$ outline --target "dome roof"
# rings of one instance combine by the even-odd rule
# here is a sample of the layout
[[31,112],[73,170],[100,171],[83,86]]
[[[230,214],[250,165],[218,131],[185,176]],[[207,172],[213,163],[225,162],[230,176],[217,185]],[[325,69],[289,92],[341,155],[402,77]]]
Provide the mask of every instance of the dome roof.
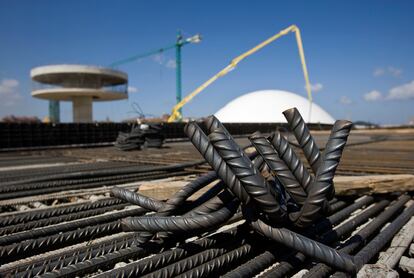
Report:
[[299,111],[306,122],[311,123],[333,124],[335,119],[314,102],[312,105],[311,118],[309,121],[309,103],[306,98],[290,92],[278,90],[262,90],[249,93],[241,96],[231,101],[214,114],[220,121],[225,122],[252,123],[276,123],[287,122],[282,112],[290,108],[296,107]]

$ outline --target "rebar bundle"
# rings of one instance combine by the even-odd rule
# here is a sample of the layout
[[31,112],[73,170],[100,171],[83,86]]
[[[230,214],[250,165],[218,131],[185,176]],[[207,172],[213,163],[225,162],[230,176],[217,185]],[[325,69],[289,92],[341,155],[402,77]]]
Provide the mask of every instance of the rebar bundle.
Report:
[[[238,145],[220,121],[213,116],[208,117],[203,123],[191,122],[186,125],[185,132],[195,147],[214,170],[185,186],[170,199],[164,202],[121,188],[113,188],[112,193],[116,197],[155,213],[142,216],[130,216],[121,220],[122,230],[140,232],[137,242],[144,244],[155,238],[167,244],[173,237],[175,242],[193,235],[201,235],[225,224],[231,219],[240,219],[240,211],[246,223],[253,231],[264,239],[274,241],[296,251],[287,261],[303,261],[307,258],[315,259],[321,263],[316,271],[331,267],[349,273],[356,273],[373,254],[365,248],[354,257],[347,252],[341,252],[327,245],[338,240],[368,218],[377,214],[390,203],[384,200],[369,208],[351,222],[332,230],[332,223],[337,223],[347,217],[352,210],[372,202],[372,198],[368,197],[326,219],[328,214],[346,205],[332,200],[335,194],[333,179],[352,126],[352,122],[340,120],[335,122],[325,148],[319,148],[316,143],[297,109],[293,108],[283,112],[313,173],[309,172],[287,140],[280,132],[276,131],[268,137],[256,132],[250,138],[254,151],[248,154]],[[242,243],[242,246],[231,248],[219,246],[147,275],[153,277],[162,273],[168,276],[179,274],[186,277],[199,277],[213,275],[217,269],[227,264],[232,264],[248,256],[256,256],[260,264],[270,264],[275,257],[273,252],[254,247],[249,243]],[[405,223],[406,217],[388,229],[386,234],[375,241],[375,250],[380,250],[386,243],[379,240],[386,238]],[[186,201],[194,193],[218,179],[218,183],[189,205]],[[150,272],[142,261],[133,266],[134,275],[142,275]],[[394,205],[396,209],[388,211],[388,217],[408,201],[409,197],[405,196]],[[158,264],[167,258],[161,253],[156,260],[149,257],[147,261]],[[73,266],[71,270],[62,268],[63,273],[80,274]],[[185,250],[178,249],[170,254],[192,253]],[[290,265],[281,263],[279,268],[288,271]],[[112,274],[122,275],[124,270],[120,269]]]
[[119,132],[119,134],[114,145],[118,149],[123,151],[127,151],[137,149],[141,149],[141,146],[161,148],[164,141],[164,136],[162,133],[162,126],[155,124],[145,124],[133,126],[130,132]]

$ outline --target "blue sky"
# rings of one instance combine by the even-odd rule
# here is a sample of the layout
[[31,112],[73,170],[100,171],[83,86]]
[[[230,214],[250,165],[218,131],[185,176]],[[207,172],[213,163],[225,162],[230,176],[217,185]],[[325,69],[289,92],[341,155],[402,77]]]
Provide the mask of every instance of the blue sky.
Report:
[[[32,67],[48,64],[69,63],[100,65],[105,66],[116,60],[174,43],[177,29],[181,29],[186,37],[200,32],[203,37],[203,43],[185,46],[183,50],[183,95],[187,94],[223,67],[234,57],[293,23],[301,28],[311,82],[317,90],[313,93],[315,101],[336,118],[349,118],[353,120],[365,120],[385,124],[407,123],[414,115],[414,61],[413,57],[414,33],[414,1],[184,1],[100,1],[96,0],[74,1],[12,1],[0,0],[0,117],[7,115],[33,115],[42,118],[48,114],[46,101],[34,99],[30,96],[31,84],[29,74]],[[294,35],[283,38],[240,64],[237,69],[215,83],[184,107],[185,116],[201,116],[211,114],[236,97],[248,92],[261,89],[284,89],[306,96]],[[170,112],[175,102],[175,71],[173,67],[174,51],[169,51],[162,54],[125,65],[118,68],[128,73],[130,86],[137,88],[137,92],[131,92],[128,100],[94,104],[94,118],[99,121],[108,118],[116,121],[134,116],[131,104],[137,101],[147,114],[159,115]],[[71,103],[62,103],[61,108],[61,118],[65,121],[71,121]]]

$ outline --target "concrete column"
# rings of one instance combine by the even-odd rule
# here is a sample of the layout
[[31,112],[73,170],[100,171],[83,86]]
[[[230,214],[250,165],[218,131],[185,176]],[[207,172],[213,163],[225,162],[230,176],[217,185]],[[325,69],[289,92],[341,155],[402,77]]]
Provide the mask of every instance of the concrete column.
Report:
[[92,97],[78,96],[77,97],[73,97],[73,122],[77,123],[82,122],[80,123],[88,122],[92,122]]

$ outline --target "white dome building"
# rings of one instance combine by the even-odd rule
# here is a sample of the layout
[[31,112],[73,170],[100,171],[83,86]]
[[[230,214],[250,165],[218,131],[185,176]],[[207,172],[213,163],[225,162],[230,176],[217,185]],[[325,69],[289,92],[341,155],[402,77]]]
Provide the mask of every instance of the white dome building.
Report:
[[333,124],[335,120],[332,116],[315,103],[312,104],[311,118],[309,121],[309,101],[305,98],[299,95],[290,92],[278,90],[260,90],[243,95],[231,101],[214,114],[220,121],[229,123],[233,122],[242,123],[284,123],[286,120],[282,113],[284,111],[290,108],[296,107],[299,111],[306,122],[311,123]]

